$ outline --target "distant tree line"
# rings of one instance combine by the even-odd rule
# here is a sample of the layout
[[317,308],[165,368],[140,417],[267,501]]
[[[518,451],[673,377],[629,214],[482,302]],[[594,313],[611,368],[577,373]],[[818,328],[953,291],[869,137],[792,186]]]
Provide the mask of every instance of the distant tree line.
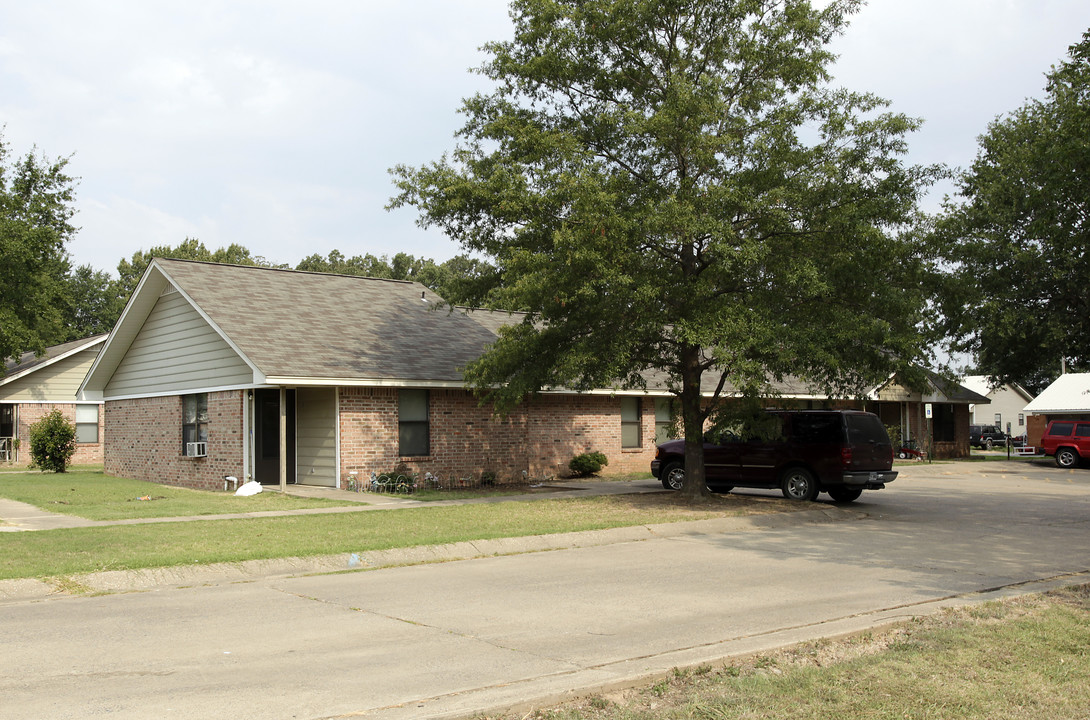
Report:
[[[73,223],[76,179],[67,173],[69,158],[47,158],[36,150],[16,158],[0,134],[0,358],[17,360],[25,351],[42,352],[46,347],[111,331],[151,260],[156,257],[290,269],[289,265],[278,265],[238,244],[210,251],[199,239],[187,238],[176,246],[159,246],[137,252],[117,264],[118,278],[88,265],[72,266],[66,247],[77,231]],[[337,249],[324,257],[316,253],[298,262],[297,270],[415,281],[423,284],[453,304],[461,304],[470,294],[468,289],[491,269],[487,262],[462,255],[441,263],[404,253],[347,257]]]

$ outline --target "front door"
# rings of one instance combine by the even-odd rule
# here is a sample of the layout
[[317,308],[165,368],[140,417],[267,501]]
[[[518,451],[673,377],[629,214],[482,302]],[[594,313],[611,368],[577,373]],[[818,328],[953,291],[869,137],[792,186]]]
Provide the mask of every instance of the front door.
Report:
[[[256,389],[254,393],[255,438],[254,443],[254,478],[262,484],[280,485],[280,391],[276,389]],[[296,483],[296,445],[295,390],[287,390],[287,483]]]

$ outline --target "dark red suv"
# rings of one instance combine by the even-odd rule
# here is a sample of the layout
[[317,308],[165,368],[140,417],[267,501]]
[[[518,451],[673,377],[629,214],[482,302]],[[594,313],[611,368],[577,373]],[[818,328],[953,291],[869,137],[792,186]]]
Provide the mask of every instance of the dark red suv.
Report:
[[[762,439],[745,433],[723,433],[718,437],[706,437],[704,446],[706,483],[712,492],[728,492],[735,487],[779,488],[785,497],[795,500],[813,500],[821,492],[827,492],[836,502],[851,502],[859,498],[863,490],[880,489],[896,478],[897,472],[892,471],[893,447],[883,425],[875,414],[859,411],[769,411],[773,417],[771,439]],[[651,472],[668,489],[680,489],[684,478],[684,440],[672,440],[658,446],[656,457],[651,464]]]
[[1058,466],[1064,468],[1071,468],[1077,466],[1081,460],[1090,458],[1090,420],[1054,420],[1049,423],[1041,440],[1041,448],[1045,454],[1054,456]]

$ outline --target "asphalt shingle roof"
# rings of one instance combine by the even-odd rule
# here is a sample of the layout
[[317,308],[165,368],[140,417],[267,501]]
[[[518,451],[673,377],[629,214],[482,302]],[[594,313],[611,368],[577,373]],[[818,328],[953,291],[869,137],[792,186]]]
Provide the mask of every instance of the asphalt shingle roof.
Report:
[[443,300],[419,283],[242,266],[159,259],[158,263],[167,275],[232,342],[266,375],[276,377],[362,379],[413,381],[462,381],[460,368],[478,356],[496,337],[493,331],[464,311],[440,307]]

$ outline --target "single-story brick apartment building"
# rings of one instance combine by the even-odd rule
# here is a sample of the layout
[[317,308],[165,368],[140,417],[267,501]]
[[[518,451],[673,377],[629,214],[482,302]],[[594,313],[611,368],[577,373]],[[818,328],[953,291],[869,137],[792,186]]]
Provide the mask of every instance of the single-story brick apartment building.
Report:
[[75,464],[99,464],[103,462],[103,445],[100,430],[102,401],[77,401],[77,391],[107,337],[103,334],[49,347],[39,356],[32,352],[23,353],[18,361],[5,363],[4,374],[0,378],[0,463],[25,468],[30,462],[30,427],[54,410],[59,410],[67,420],[76,426],[76,449],[71,461]]
[[[610,473],[647,472],[657,443],[670,435],[670,395],[663,386],[641,391],[543,392],[504,417],[495,417],[464,385],[460,370],[495,340],[499,327],[520,317],[497,312],[450,310],[430,289],[410,282],[155,258],[150,265],[82,385],[81,397],[105,402],[105,471],[110,474],[199,488],[222,488],[225,475],[272,484],[293,482],[343,488],[353,474],[361,478],[402,465],[443,477],[495,473],[499,480],[562,473],[574,455],[592,450],[607,454]],[[882,401],[888,387],[877,389],[872,410],[887,405],[886,415],[908,418],[913,397],[902,392]],[[789,387],[783,396],[802,406],[824,406],[826,400]],[[952,400],[965,416],[964,450],[968,454],[968,402]],[[836,404],[858,407],[864,400]]]

